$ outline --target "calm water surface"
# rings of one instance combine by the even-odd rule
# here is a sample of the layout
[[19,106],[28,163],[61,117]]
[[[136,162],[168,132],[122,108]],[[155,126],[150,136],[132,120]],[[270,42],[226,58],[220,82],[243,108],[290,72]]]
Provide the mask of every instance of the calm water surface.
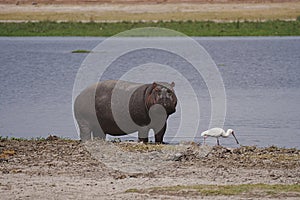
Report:
[[[244,38],[227,37],[223,38],[195,38],[208,52],[217,65],[223,78],[227,97],[227,113],[224,128],[230,128],[234,129],[241,144],[246,145],[294,147],[300,148],[300,55],[300,37],[256,37]],[[56,38],[36,37],[23,38],[1,37],[0,43],[0,136],[19,137],[46,137],[50,134],[72,138],[78,138],[72,115],[72,90],[77,71],[87,54],[72,54],[71,51],[78,49],[91,50],[105,38],[86,38],[60,37]],[[106,72],[104,79],[119,78],[126,70],[127,64],[138,65],[149,62],[155,62],[167,65],[175,65],[183,71],[190,77],[189,81],[199,85],[204,90],[198,94],[203,103],[200,105],[201,117],[199,128],[196,138],[190,138],[188,134],[183,133],[176,136],[175,141],[192,140],[199,141],[200,132],[207,129],[210,115],[209,94],[205,89],[205,83],[190,70],[187,63],[171,55],[152,50],[145,50],[134,52],[117,60],[112,68]],[[177,113],[169,118],[169,125],[166,135],[166,141],[173,139],[178,126],[180,113]],[[235,146],[233,137],[226,139],[221,139],[221,144],[229,146]],[[214,144],[215,140],[210,138],[209,143]]]

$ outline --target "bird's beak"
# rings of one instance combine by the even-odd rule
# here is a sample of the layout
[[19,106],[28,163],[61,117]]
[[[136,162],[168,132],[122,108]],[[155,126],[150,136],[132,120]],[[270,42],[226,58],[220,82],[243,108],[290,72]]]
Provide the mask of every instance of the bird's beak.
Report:
[[239,144],[238,140],[236,139],[238,138],[236,138],[234,133],[232,133],[232,134],[235,139],[237,143],[238,144]]

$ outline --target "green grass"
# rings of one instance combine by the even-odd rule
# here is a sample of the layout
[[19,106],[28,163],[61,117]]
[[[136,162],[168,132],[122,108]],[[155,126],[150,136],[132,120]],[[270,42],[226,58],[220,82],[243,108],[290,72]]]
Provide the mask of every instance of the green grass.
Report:
[[[105,37],[114,35],[121,32],[135,28],[150,27],[157,27],[166,28],[178,31],[190,36],[300,36],[300,20],[294,21],[283,21],[275,20],[277,21],[255,22],[251,22],[247,21],[243,22],[229,22],[223,23],[196,21],[190,21],[182,22],[178,21],[164,22],[161,21],[157,22],[127,22],[105,23],[101,23],[91,22],[87,23],[75,22],[61,22],[61,23],[46,21],[34,23],[35,22],[19,23],[0,23],[0,36],[105,36]],[[133,36],[147,36],[148,34],[153,35],[153,33],[141,33]]]
[[80,50],[73,50],[72,53],[90,53],[92,51],[86,50],[78,49]]
[[185,186],[177,185],[179,186],[161,187],[155,187],[141,190],[133,188],[126,191],[128,193],[139,193],[160,194],[164,194],[177,196],[178,195],[191,195],[214,196],[231,196],[235,195],[252,196],[250,197],[257,196],[255,197],[264,196],[269,196],[282,195],[287,196],[291,195],[295,197],[300,197],[300,184],[285,185],[279,184],[274,185],[266,184],[241,184],[239,185],[197,185]]

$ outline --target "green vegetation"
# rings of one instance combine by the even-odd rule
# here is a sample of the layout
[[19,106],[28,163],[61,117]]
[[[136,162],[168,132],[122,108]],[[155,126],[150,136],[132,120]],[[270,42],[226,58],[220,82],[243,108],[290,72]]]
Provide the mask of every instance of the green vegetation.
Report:
[[[181,22],[183,21],[157,22],[127,22],[105,23],[101,23],[91,22],[87,23],[75,22],[60,22],[62,23],[48,21],[20,23],[0,23],[0,36],[111,36],[121,32],[135,28],[150,27],[155,27],[166,28],[178,31],[190,36],[296,36],[300,35],[300,20],[292,21],[281,21],[277,20],[275,21],[255,21],[257,22],[242,21],[218,23],[209,21],[189,21]],[[147,36],[147,32],[140,35],[138,34],[134,36]]]
[[72,53],[90,53],[92,52],[88,50],[84,50],[81,49],[77,50],[72,51]]
[[155,187],[147,189],[140,190],[133,188],[126,191],[128,193],[143,193],[156,194],[181,195],[192,195],[213,196],[224,195],[228,196],[239,195],[255,197],[264,196],[268,195],[269,196],[282,195],[287,196],[291,195],[294,197],[300,197],[300,184],[287,185],[279,184],[274,185],[266,184],[242,184],[240,185],[202,185],[180,186],[181,185],[176,186],[164,187]]

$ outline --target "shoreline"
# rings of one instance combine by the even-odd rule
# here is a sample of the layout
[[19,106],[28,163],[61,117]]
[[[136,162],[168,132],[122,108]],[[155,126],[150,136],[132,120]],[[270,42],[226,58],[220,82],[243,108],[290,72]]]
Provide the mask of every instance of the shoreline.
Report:
[[[48,21],[38,22],[16,23],[0,23],[0,36],[100,36],[107,37],[115,35],[121,32],[136,28],[153,27],[171,29],[189,36],[300,36],[300,20],[294,21],[284,21],[276,20],[274,21],[266,21],[264,22],[260,21],[252,22],[248,21],[242,22],[238,21],[234,22],[218,23],[210,21],[188,21],[184,22],[180,21],[176,22],[177,21],[164,22],[160,21],[156,22],[127,22],[103,23],[89,22],[85,23],[77,22],[60,22],[62,23]],[[140,37],[159,36],[173,36],[171,35],[153,35],[153,33],[142,32],[138,35],[134,35],[135,37],[142,36]]]
[[[300,197],[300,150],[279,148],[273,146],[266,148],[250,147],[228,148],[221,146],[200,146],[193,143],[187,143],[176,145],[147,145],[134,142],[126,142],[116,143],[100,141],[95,141],[84,143],[75,140],[61,139],[54,136],[45,139],[33,140],[0,140],[0,153],[3,158],[4,154],[7,160],[0,162],[1,183],[0,188],[3,199],[15,199],[19,198],[26,199],[80,199],[84,198],[93,199],[134,199],[156,198],[160,199],[175,198],[184,199],[188,198],[201,199],[239,199],[243,197],[265,199],[296,199]],[[254,188],[241,194],[237,193],[226,195],[214,192],[217,186],[225,186],[234,191],[235,186]],[[278,189],[271,193],[269,187],[276,187],[287,188],[287,190]],[[194,190],[200,187],[209,187],[204,191],[209,191],[209,195],[200,190]]]
[[38,20],[0,20],[0,23],[41,23],[46,22],[65,23],[99,23],[97,24],[106,23],[110,24],[119,23],[148,23],[146,22],[154,23],[158,23],[163,22],[161,23],[179,22],[183,23],[192,22],[204,22],[223,23],[234,23],[238,22],[242,23],[249,22],[264,22],[273,21],[292,22],[298,21],[300,20],[296,19],[291,18],[291,19],[270,20],[265,19],[265,20],[217,20],[169,20],[154,20],[150,21],[142,20],[130,20],[132,21],[116,20],[112,21],[112,20],[107,21],[105,20],[91,20],[93,21],[88,20],[84,20],[80,21],[72,22],[65,20],[50,21]]

